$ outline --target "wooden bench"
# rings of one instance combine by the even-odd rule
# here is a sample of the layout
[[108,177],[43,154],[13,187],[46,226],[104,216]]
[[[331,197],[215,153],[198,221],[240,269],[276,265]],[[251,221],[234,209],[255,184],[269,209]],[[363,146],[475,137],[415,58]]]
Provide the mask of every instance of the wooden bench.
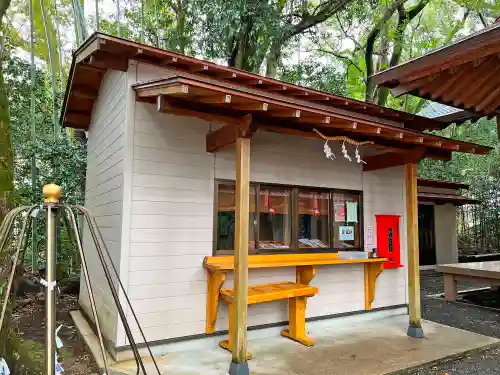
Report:
[[[249,286],[249,304],[285,299],[289,299],[289,330],[281,332],[283,336],[288,337],[305,345],[313,345],[314,341],[306,336],[305,327],[305,317],[306,299],[318,293],[318,289],[309,285],[316,273],[316,266],[327,265],[364,264],[365,309],[370,310],[375,294],[376,279],[383,270],[383,264],[388,260],[384,258],[354,259],[339,259],[337,253],[323,253],[319,254],[287,254],[265,255],[250,255],[248,261],[248,269],[261,268],[296,267],[296,281]],[[203,265],[207,269],[208,275],[207,281],[206,334],[215,333],[219,299],[229,304],[230,327],[232,327],[232,302],[234,298],[234,289],[222,289],[227,273],[234,271],[234,256],[213,256],[205,257]],[[221,347],[227,349],[231,347],[229,340],[225,340],[220,343]]]
[[[310,346],[314,344],[314,340],[306,336],[305,325],[305,317],[306,301],[307,297],[311,297],[318,293],[318,289],[312,286],[291,282],[278,282],[280,283],[265,284],[249,286],[248,293],[248,305],[254,304],[288,299],[289,309],[289,330],[283,330],[282,335],[305,345]],[[222,289],[220,292],[220,298],[225,302],[229,304],[229,339],[220,342],[220,346],[225,349],[231,350],[231,332],[235,318],[233,305],[235,296],[234,289]]]
[[444,274],[444,279],[445,301],[454,301],[457,297],[457,280],[463,280],[472,281],[478,283],[483,283],[492,286],[500,286],[500,261],[489,261],[485,262],[477,262],[437,265],[435,270]]

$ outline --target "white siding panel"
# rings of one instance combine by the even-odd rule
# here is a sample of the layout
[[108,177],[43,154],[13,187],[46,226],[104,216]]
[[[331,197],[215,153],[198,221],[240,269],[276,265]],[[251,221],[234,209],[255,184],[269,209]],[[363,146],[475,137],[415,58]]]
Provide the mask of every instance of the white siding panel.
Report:
[[139,256],[143,257],[169,255],[175,256],[184,255],[199,255],[204,256],[212,252],[212,242],[196,242],[186,241],[184,242],[181,241],[177,242],[153,243],[143,243],[139,242],[130,244],[130,257]]
[[[104,76],[100,89],[98,98],[95,102],[88,134],[88,157],[86,183],[85,205],[96,219],[113,261],[118,268],[121,254],[122,207],[123,169],[123,139],[125,114],[125,73],[110,71]],[[88,266],[101,324],[106,337],[113,342],[117,343],[117,311],[102,270],[98,256],[87,227],[84,227],[84,249]],[[88,316],[92,317],[87,289],[82,280],[82,289],[80,295],[80,302]]]
[[[129,291],[149,340],[159,340],[205,333],[206,274],[202,266],[202,257],[212,255],[213,249],[214,179],[235,179],[235,157],[234,146],[212,155],[205,152],[205,136],[221,125],[196,119],[157,113],[154,105],[137,102],[135,114],[133,177],[130,235]],[[361,165],[343,158],[338,142],[329,142],[337,158],[333,160],[325,159],[322,141],[262,132],[257,132],[252,140],[251,161],[251,180],[261,182],[355,190],[363,190],[364,226],[375,226],[375,214],[393,214],[402,216],[401,223],[403,263],[406,264],[406,232],[404,218],[404,168],[397,168],[363,173]],[[319,288],[319,294],[308,300],[307,317],[315,317],[364,310],[364,268],[358,265],[318,266],[317,273],[311,284]],[[394,270],[385,270],[379,278],[373,308],[406,303],[406,267]],[[287,321],[287,301],[249,306],[248,324],[252,326]],[[295,268],[249,270],[250,284],[295,280]],[[172,75],[170,71],[138,63],[138,81]],[[227,306],[220,304],[217,330],[227,330]],[[233,277],[230,273],[223,287],[232,287]],[[348,146],[351,153],[355,150]]]
[[194,229],[211,229],[213,224],[213,219],[212,215],[206,215],[202,216],[181,214],[173,215],[169,212],[165,212],[165,215],[132,215],[131,222],[131,229],[174,229],[179,228],[181,229],[186,227],[186,225]]
[[194,216],[213,216],[213,202],[203,203],[169,202],[164,202],[134,201],[132,204],[132,215],[170,215],[175,216],[179,215]]
[[129,297],[133,300],[143,299],[145,295],[151,298],[155,298],[188,295],[198,295],[206,293],[207,286],[205,281],[179,282],[170,282],[166,279],[164,283],[151,284],[149,285],[133,286],[129,288]]
[[141,256],[137,257],[130,257],[130,263],[129,270],[132,271],[163,270],[196,268],[199,264],[203,262],[203,257],[196,255],[183,255],[176,256],[166,256],[144,257]]

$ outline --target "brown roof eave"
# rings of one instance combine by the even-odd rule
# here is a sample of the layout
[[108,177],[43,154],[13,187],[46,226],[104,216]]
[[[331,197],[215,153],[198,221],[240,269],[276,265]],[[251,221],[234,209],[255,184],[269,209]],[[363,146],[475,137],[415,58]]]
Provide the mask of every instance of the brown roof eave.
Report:
[[417,183],[418,186],[427,187],[437,188],[454,189],[456,190],[461,189],[468,189],[470,185],[463,183],[454,181],[442,180],[431,179],[423,178],[418,178]]
[[[242,84],[251,80],[263,81],[262,87],[281,86],[287,89],[282,94],[296,97],[303,94],[303,98],[321,96],[330,100],[322,103],[327,103],[338,108],[357,108],[369,114],[384,117],[389,120],[403,122],[406,128],[421,130],[438,130],[442,128],[442,122],[411,114],[340,96],[280,81],[273,78],[262,76],[237,69],[218,65],[214,63],[197,59],[171,51],[164,50],[111,36],[106,34],[96,32],[90,36],[88,40],[75,51],[72,66],[77,69],[75,62],[79,63],[90,53],[110,53],[119,51],[118,55],[126,59],[133,59],[167,67],[175,66],[181,69],[190,69],[200,74],[214,74],[216,77],[222,75],[226,78],[232,74],[242,78]],[[65,112],[68,98],[68,89],[64,101],[62,119]],[[168,59],[176,61],[171,65]],[[94,42],[96,50],[92,51]]]
[[453,67],[453,65],[476,59],[471,53],[472,50],[476,51],[491,45],[498,45],[500,38],[500,23],[496,23],[476,33],[466,37],[452,44],[448,45],[399,65],[374,74],[371,78],[372,82],[376,84],[391,88],[397,86],[402,78],[423,70],[430,70],[427,74]]
[[[372,120],[357,117],[352,113],[339,113],[327,108],[300,100],[294,100],[282,96],[270,95],[263,91],[257,90],[251,90],[241,86],[233,85],[229,87],[217,81],[211,82],[201,78],[185,77],[180,72],[177,76],[140,83],[132,86],[141,100],[154,101],[161,95],[177,100],[181,99],[191,103],[197,102],[199,95],[227,95],[236,97],[242,100],[256,102],[265,102],[282,110],[296,111],[307,116],[322,116],[329,119],[343,121],[358,126],[353,128],[341,127],[346,132],[368,135],[372,138],[387,138],[383,133],[388,132],[392,134],[390,138],[395,142],[405,145],[422,146],[439,150],[466,152],[477,154],[487,154],[492,148],[468,142],[463,142],[425,133],[419,131],[376,122]],[[315,127],[336,130],[336,125],[318,120],[305,125],[308,131],[313,131]],[[293,125],[302,115],[300,115],[291,117],[287,115],[287,121]],[[223,108],[233,109],[233,101],[223,104]],[[269,111],[264,111],[259,114],[268,117]],[[372,130],[360,131],[359,126]],[[280,116],[273,116],[273,121],[278,121]],[[212,109],[222,108],[218,105],[212,105]],[[402,134],[398,140],[397,134]],[[241,116],[245,115],[242,111]]]
[[479,200],[463,196],[452,194],[428,193],[421,192],[423,193],[418,193],[418,202],[431,202],[437,204],[443,204],[450,203],[459,206],[467,204],[479,204],[482,202]]

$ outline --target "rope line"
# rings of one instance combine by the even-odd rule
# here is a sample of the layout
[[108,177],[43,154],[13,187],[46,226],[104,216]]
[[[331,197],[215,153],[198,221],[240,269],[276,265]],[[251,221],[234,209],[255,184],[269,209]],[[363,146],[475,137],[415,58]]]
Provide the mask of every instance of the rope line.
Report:
[[326,136],[320,132],[320,131],[315,128],[313,130],[322,138],[325,140],[330,141],[343,141],[347,143],[352,145],[359,146],[370,144],[374,144],[374,142],[370,141],[364,141],[360,142],[353,140],[346,136]]

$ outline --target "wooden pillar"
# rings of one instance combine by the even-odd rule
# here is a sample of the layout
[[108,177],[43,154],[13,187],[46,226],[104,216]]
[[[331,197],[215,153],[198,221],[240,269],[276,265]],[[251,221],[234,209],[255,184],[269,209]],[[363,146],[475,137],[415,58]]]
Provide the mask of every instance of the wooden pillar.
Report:
[[408,336],[422,338],[424,335],[421,324],[420,282],[419,265],[419,249],[418,226],[418,206],[417,183],[417,175],[418,165],[414,163],[405,165],[406,209],[407,237],[408,292],[409,318]]
[[231,375],[249,374],[248,365],[246,361],[247,347],[247,314],[248,292],[248,249],[249,235],[248,231],[249,225],[250,159],[250,138],[244,138],[237,135],[236,144],[236,207],[235,230],[235,239],[234,284],[235,294],[233,327],[230,332],[232,336],[230,340],[233,346],[232,351],[232,361],[229,373]]

